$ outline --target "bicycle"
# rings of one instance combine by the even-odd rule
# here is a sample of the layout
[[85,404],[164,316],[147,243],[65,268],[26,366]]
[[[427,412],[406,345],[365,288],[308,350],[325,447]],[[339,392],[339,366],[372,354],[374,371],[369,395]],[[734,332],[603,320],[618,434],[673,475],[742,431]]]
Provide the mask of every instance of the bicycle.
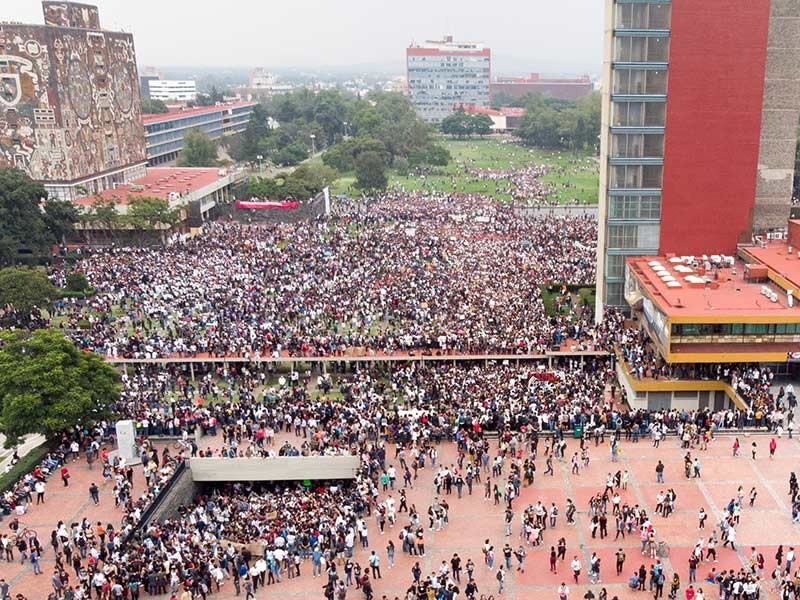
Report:
[[191,443],[187,440],[178,439],[173,443],[173,448],[177,450],[191,450]]
[[657,556],[661,558],[668,558],[670,553],[670,547],[666,542],[662,541],[658,543],[656,551]]

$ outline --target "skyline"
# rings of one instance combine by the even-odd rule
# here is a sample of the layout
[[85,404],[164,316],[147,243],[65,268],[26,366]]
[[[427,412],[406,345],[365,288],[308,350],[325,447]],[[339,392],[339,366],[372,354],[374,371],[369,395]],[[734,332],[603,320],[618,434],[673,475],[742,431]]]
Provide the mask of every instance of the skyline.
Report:
[[[412,43],[452,35],[454,39],[483,42],[492,49],[493,61],[510,74],[538,71],[548,74],[597,74],[601,63],[603,8],[601,3],[587,3],[583,0],[564,0],[557,4],[538,1],[531,3],[515,1],[501,13],[493,13],[484,2],[445,0],[432,5],[421,0],[411,0],[403,4],[382,2],[379,11],[374,10],[375,3],[357,0],[328,3],[317,0],[300,0],[291,4],[271,5],[269,11],[237,0],[227,3],[225,12],[192,12],[191,27],[185,27],[186,7],[183,3],[157,3],[153,0],[143,0],[135,4],[118,0],[97,0],[102,28],[134,33],[138,66],[175,67],[227,67],[306,68],[379,67],[400,73],[405,70],[405,48]],[[33,24],[43,23],[39,0],[14,0],[4,6],[0,19]],[[279,24],[270,30],[270,22]]]

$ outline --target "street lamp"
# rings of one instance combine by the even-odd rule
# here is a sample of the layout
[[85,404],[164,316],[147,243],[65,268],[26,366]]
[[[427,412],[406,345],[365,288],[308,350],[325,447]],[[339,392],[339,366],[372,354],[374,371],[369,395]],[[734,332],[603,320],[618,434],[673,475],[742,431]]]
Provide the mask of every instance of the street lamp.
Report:
[[316,138],[315,134],[310,134],[309,138],[310,137],[312,145],[312,156],[314,155],[316,151],[315,148],[315,138]]
[[263,166],[262,162],[263,160],[263,156],[260,154],[256,157],[259,164],[259,172],[263,177]]
[[344,137],[347,138],[349,137],[348,132],[348,124],[345,120],[345,122],[343,122],[344,130]]

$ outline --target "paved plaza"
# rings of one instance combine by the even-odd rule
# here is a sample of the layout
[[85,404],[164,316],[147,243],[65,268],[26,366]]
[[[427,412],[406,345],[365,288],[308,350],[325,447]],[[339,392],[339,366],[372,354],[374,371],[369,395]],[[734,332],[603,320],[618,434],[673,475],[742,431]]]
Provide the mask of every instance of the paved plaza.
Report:
[[[557,527],[544,531],[544,545],[528,548],[525,573],[517,572],[515,560],[502,598],[557,598],[557,587],[563,580],[569,584],[571,598],[583,598],[588,588],[587,567],[592,551],[601,556],[601,583],[591,586],[596,596],[604,586],[610,599],[616,595],[621,600],[642,596],[647,592],[632,592],[626,585],[631,573],[643,563],[648,570],[653,561],[642,556],[638,531],[622,540],[591,538],[587,512],[588,498],[604,489],[607,473],[627,469],[630,473],[629,489],[621,492],[623,503],[644,505],[654,522],[659,540],[667,541],[672,550],[665,561],[668,583],[674,570],[680,574],[683,590],[688,580],[688,558],[702,532],[707,539],[724,507],[735,496],[739,485],[758,488],[758,496],[753,509],[744,507],[737,533],[737,550],[718,547],[718,563],[698,566],[696,587],[703,587],[707,598],[717,598],[717,586],[702,581],[713,566],[719,571],[746,566],[753,546],[766,557],[765,576],[768,580],[774,566],[777,544],[800,547],[800,528],[791,523],[788,502],[788,473],[797,468],[800,449],[797,440],[779,439],[775,460],[768,459],[768,435],[741,436],[742,457],[732,458],[733,436],[719,435],[706,451],[692,450],[702,462],[701,479],[686,480],[683,470],[683,453],[673,436],[654,449],[648,440],[621,443],[622,455],[618,463],[612,465],[607,444],[596,447],[589,441],[591,466],[572,476],[569,461],[556,462],[555,476],[544,476],[544,459],[538,457],[535,484],[523,488],[521,497],[514,502],[514,529],[510,538],[505,536],[503,505],[484,500],[483,483],[474,485],[473,495],[458,499],[455,488],[447,500],[451,507],[449,523],[442,531],[426,531],[426,556],[412,557],[401,554],[396,527],[381,535],[374,519],[370,519],[369,546],[380,554],[382,578],[374,582],[375,597],[402,597],[412,581],[411,568],[419,560],[424,578],[457,553],[476,562],[475,578],[481,594],[498,596],[496,574],[484,565],[481,548],[486,538],[495,546],[495,566],[503,562],[501,549],[507,541],[515,548],[519,545],[519,516],[527,504],[556,502],[559,512]],[[22,522],[37,531],[47,548],[41,562],[45,574],[34,577],[30,564],[0,562],[0,576],[12,583],[12,597],[21,591],[30,600],[47,598],[53,562],[50,534],[60,518],[69,523],[84,518],[118,524],[121,513],[115,508],[108,483],[101,486],[101,505],[94,507],[87,492],[91,481],[102,481],[101,469],[90,471],[84,461],[69,463],[72,478],[67,489],[57,477],[48,481],[45,505],[33,505]],[[310,561],[302,565],[301,577],[258,591],[257,598],[322,598],[323,578],[312,578]],[[433,472],[428,464],[408,494],[409,504],[415,504],[423,523],[427,524],[425,514],[434,497]],[[656,494],[669,487],[677,493],[676,512],[667,519],[654,515]],[[567,542],[567,562],[558,564],[556,575],[549,572],[549,550],[563,536]],[[577,524],[568,525],[564,516],[566,498],[572,498],[578,506]],[[578,586],[573,583],[569,563],[576,553],[584,566]],[[453,463],[457,458],[454,444],[440,445],[440,462]],[[393,538],[397,549],[394,569],[386,568],[386,543]],[[615,553],[621,546],[627,556],[622,576],[615,576]],[[697,529],[697,512],[701,506],[710,514],[704,533]],[[658,458],[666,464],[664,485],[657,484],[654,468]],[[226,600],[236,597],[230,580],[213,599]],[[747,451],[753,439],[759,444],[760,456],[754,462]],[[366,567],[367,552],[359,548],[355,558]],[[202,439],[201,448],[221,442],[219,437]],[[134,493],[140,493],[143,481],[137,468]],[[578,447],[578,441],[569,439],[568,458]],[[352,587],[347,598],[363,598],[361,592]],[[405,524],[403,513],[399,515],[397,528]],[[3,533],[8,531],[8,520],[0,523]],[[394,454],[393,446],[387,454],[389,465]],[[609,533],[614,534],[613,519],[609,519]]]

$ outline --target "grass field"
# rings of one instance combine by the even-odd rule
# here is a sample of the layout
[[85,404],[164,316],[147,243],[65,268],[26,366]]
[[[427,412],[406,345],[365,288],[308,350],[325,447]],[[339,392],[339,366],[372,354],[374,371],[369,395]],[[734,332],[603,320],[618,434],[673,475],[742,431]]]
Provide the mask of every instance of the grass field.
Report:
[[[490,137],[483,139],[461,140],[442,138],[442,142],[454,158],[448,166],[435,169],[442,174],[427,175],[424,179],[416,176],[400,176],[393,172],[389,176],[389,187],[400,188],[410,191],[424,190],[450,192],[481,193],[505,201],[511,201],[511,195],[507,193],[508,181],[472,181],[463,171],[464,166],[483,169],[512,170],[534,165],[547,165],[551,170],[541,180],[551,185],[560,203],[572,203],[576,197],[581,203],[593,204],[597,202],[599,180],[598,162],[586,153],[575,154],[571,153],[527,148],[515,143],[501,143],[501,138]],[[351,173],[344,173],[331,189],[334,195],[355,193],[352,187],[356,177]]]

